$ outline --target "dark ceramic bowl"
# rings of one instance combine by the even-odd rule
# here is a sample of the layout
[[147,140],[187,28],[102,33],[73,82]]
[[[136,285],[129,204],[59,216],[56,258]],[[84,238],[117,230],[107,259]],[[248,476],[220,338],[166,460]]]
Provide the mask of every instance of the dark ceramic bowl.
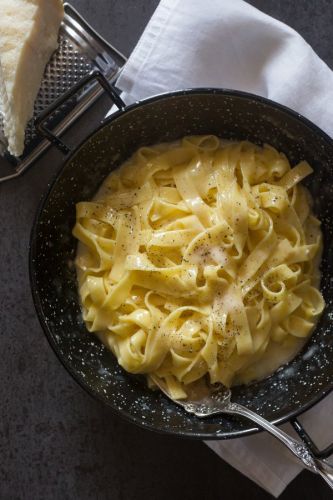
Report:
[[121,164],[141,146],[174,140],[188,134],[211,134],[230,139],[247,139],[258,144],[268,143],[286,154],[292,164],[305,159],[314,167],[314,173],[307,182],[314,199],[314,210],[322,222],[324,237],[323,274],[321,287],[326,301],[326,308],[314,333],[304,349],[296,358],[265,380],[233,389],[233,399],[259,413],[272,422],[281,423],[296,416],[317,402],[333,388],[333,336],[331,330],[333,311],[332,301],[333,261],[332,231],[333,227],[333,142],[326,134],[304,118],[288,109],[268,100],[242,92],[212,89],[194,89],[154,97],[133,105],[112,115],[70,155],[45,196],[37,213],[31,236],[30,268],[33,297],[41,324],[52,347],[70,374],[92,395],[106,404],[116,413],[145,428],[177,435],[205,439],[230,438],[248,434],[257,430],[249,421],[225,416],[201,420],[184,412],[160,393],[149,390],[143,380],[130,376],[119,367],[115,358],[95,337],[87,331],[81,317],[74,264],[76,244],[71,232],[75,222],[75,203],[91,199],[106,176]]

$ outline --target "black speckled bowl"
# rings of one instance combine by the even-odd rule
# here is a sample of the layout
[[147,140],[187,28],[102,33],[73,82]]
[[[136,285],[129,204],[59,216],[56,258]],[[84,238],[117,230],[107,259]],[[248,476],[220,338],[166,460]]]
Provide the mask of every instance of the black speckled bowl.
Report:
[[215,134],[223,138],[246,139],[259,144],[269,143],[287,155],[292,164],[306,158],[316,171],[307,182],[315,201],[314,209],[323,224],[324,245],[322,289],[327,305],[316,330],[303,351],[291,362],[263,381],[235,388],[233,392],[233,399],[259,413],[272,422],[281,423],[297,415],[318,401],[333,388],[333,336],[331,330],[333,314],[332,288],[333,280],[333,248],[332,241],[333,219],[333,142],[326,134],[301,116],[271,101],[241,92],[215,89],[195,89],[154,97],[128,107],[109,118],[71,154],[42,201],[32,230],[30,260],[31,285],[37,313],[48,340],[65,367],[88,392],[105,403],[116,413],[146,428],[182,436],[209,439],[231,438],[257,431],[249,421],[228,417],[215,417],[204,420],[188,415],[158,392],[151,392],[141,380],[128,375],[119,367],[115,358],[104,347],[95,336],[87,332],[81,317],[74,265],[76,242],[71,234],[75,221],[75,204],[79,201],[91,199],[105,177],[141,146],[174,140],[188,134]]

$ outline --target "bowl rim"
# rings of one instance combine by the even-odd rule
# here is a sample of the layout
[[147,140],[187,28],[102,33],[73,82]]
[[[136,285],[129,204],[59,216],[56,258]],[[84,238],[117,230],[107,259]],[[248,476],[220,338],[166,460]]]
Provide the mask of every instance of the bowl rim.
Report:
[[[125,114],[140,107],[159,101],[183,96],[208,94],[238,97],[270,106],[283,112],[301,122],[322,138],[333,150],[333,141],[326,132],[302,115],[286,106],[264,97],[244,91],[225,88],[205,87],[196,87],[157,94],[135,102],[105,117],[97,127],[79,142],[64,160],[49,182],[45,191],[42,196],[35,213],[29,239],[29,270],[30,286],[34,305],[41,327],[50,345],[58,359],[72,377],[90,396],[106,405],[114,415],[122,418],[128,422],[133,423],[144,429],[157,433],[191,439],[218,440],[230,439],[247,436],[263,431],[258,427],[254,426],[247,429],[216,434],[211,433],[176,430],[155,426],[144,422],[144,420],[126,410],[116,408],[111,401],[106,400],[93,389],[76,370],[72,368],[68,360],[58,348],[48,322],[45,317],[40,298],[39,290],[34,269],[35,265],[37,232],[39,221],[46,203],[54,187],[67,165],[84,145],[96,134],[102,129]],[[331,385],[326,386],[315,396],[311,398],[299,408],[288,412],[282,417],[270,420],[272,424],[279,425],[295,419],[301,414],[311,408],[329,394],[333,389],[333,380]]]

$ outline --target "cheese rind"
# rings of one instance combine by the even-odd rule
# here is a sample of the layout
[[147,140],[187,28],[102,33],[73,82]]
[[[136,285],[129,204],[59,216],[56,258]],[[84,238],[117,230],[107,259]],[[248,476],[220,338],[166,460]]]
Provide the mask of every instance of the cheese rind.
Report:
[[58,45],[58,32],[64,13],[62,0],[0,0],[0,105],[4,120],[4,133],[8,141],[8,151],[15,156],[19,156],[23,153],[24,145],[25,130],[27,122],[33,117],[34,103],[38,93],[46,65]]

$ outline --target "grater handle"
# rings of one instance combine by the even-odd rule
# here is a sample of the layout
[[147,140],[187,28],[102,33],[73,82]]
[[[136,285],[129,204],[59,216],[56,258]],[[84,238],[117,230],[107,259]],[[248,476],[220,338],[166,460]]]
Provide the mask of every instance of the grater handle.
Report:
[[40,114],[35,123],[35,125],[40,134],[48,140],[64,154],[66,155],[72,152],[72,148],[67,145],[55,134],[47,127],[46,123],[51,116],[63,105],[72,98],[87,85],[96,80],[103,88],[120,111],[123,110],[126,106],[115,88],[100,71],[95,70],[84,77],[70,89],[57,99],[44,111]]

